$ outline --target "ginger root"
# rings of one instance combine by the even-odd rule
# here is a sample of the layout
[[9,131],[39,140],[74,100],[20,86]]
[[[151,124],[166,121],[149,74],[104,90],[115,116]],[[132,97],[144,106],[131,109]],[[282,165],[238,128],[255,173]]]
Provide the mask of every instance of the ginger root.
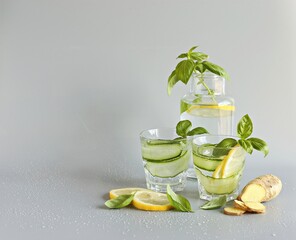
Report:
[[242,201],[243,202],[264,202],[269,201],[277,196],[278,196],[281,191],[282,187],[282,183],[280,179],[277,177],[271,174],[267,174],[259,177],[251,181],[245,186],[240,194],[237,199]]
[[224,208],[224,214],[231,215],[240,216],[246,212],[253,213],[265,213],[266,207],[260,202],[265,202],[275,198],[280,193],[282,188],[282,184],[281,180],[277,177],[271,174],[267,174],[259,177],[249,182],[243,189],[240,194],[237,198],[233,203],[233,207],[228,207]]

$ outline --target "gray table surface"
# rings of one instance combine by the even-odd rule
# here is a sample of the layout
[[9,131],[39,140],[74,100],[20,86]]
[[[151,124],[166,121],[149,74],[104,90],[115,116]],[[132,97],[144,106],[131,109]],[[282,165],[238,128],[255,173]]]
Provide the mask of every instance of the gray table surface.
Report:
[[[241,239],[295,239],[296,234],[295,187],[296,179],[295,146],[296,124],[295,92],[296,32],[295,1],[272,1],[268,0],[246,1],[227,0],[219,1],[192,0],[182,1],[173,0],[151,1],[80,0],[46,1],[29,0],[23,1],[0,0],[0,240],[95,239]],[[266,214],[246,215],[238,217],[226,216],[218,210],[206,211],[198,209],[204,202],[198,199],[196,182],[189,182],[182,194],[190,200],[195,213],[165,212],[146,212],[128,208],[117,210],[107,209],[104,204],[111,189],[126,187],[145,187],[144,173],[140,155],[139,132],[145,128],[174,127],[179,119],[179,101],[187,90],[181,82],[176,85],[170,98],[166,93],[167,78],[177,62],[176,56],[194,45],[199,45],[198,51],[209,53],[210,60],[224,67],[231,76],[231,81],[227,82],[226,93],[234,98],[236,106],[236,121],[247,112],[255,122],[254,137],[264,138],[268,142],[271,152],[265,160],[261,154],[248,158],[241,185],[262,174],[271,173],[279,176],[283,182],[283,189],[279,197],[266,204],[267,210]]]
[[237,217],[224,215],[220,210],[205,211],[198,208],[204,202],[198,198],[196,182],[190,181],[182,194],[189,199],[195,212],[191,213],[184,213],[171,211],[165,212],[149,212],[128,208],[117,210],[107,209],[103,204],[108,198],[108,190],[123,187],[145,187],[144,173],[138,157],[131,159],[125,157],[118,159],[115,153],[105,156],[106,162],[101,160],[96,163],[85,161],[75,161],[71,164],[57,161],[49,161],[45,158],[38,161],[19,161],[2,164],[0,170],[0,186],[1,190],[0,205],[0,239],[101,239],[105,238],[114,239],[179,239],[184,237],[194,239],[293,239],[296,233],[295,197],[296,197],[295,185],[296,180],[295,167],[286,163],[269,165],[259,159],[257,165],[253,161],[248,161],[242,181],[242,186],[253,178],[262,174],[271,173],[280,176],[283,182],[283,189],[279,197],[265,204],[267,208],[266,214],[250,214]]

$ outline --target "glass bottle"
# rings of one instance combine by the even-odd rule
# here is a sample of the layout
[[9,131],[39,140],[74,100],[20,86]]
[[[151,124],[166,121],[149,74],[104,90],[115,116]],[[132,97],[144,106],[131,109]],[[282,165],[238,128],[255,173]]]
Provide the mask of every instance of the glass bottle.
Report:
[[[197,127],[203,127],[207,129],[210,134],[229,135],[233,135],[233,124],[235,107],[233,98],[229,97],[225,95],[225,79],[210,72],[206,72],[202,74],[193,73],[190,84],[190,91],[181,99],[180,110],[180,120],[190,120],[192,124],[192,128]],[[191,178],[196,178],[193,168],[189,168],[187,175]]]

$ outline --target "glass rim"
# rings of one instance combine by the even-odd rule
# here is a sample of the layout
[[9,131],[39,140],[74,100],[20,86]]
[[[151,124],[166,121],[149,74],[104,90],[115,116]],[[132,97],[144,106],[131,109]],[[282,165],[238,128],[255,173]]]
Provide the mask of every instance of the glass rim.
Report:
[[[176,133],[176,129],[173,127],[161,127],[157,128],[153,128],[142,130],[139,134],[139,135],[141,139],[150,140],[154,140],[158,139],[159,140],[176,141],[183,141],[189,139],[190,136],[186,137],[185,138],[180,136]],[[170,131],[172,133],[172,137],[170,138],[156,138],[144,136],[144,134],[149,132],[150,131]]]
[[193,73],[193,76],[197,77],[201,77],[202,75],[203,79],[213,79],[211,80],[218,79],[225,80],[225,78],[223,77],[208,71],[205,71],[205,72],[201,74],[202,73]]
[[222,136],[223,140],[225,138],[230,138],[239,139],[239,137],[234,135],[228,134],[213,134],[207,133],[209,134],[194,135],[194,138],[205,137],[217,137],[221,138]]

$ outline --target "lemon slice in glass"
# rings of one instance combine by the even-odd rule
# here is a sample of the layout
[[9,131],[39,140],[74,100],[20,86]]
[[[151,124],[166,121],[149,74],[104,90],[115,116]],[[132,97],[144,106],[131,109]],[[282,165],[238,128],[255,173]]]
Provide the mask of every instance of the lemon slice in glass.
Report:
[[165,211],[169,210],[173,208],[170,204],[166,194],[150,191],[137,191],[134,196],[133,202],[132,203],[137,209],[149,211]]
[[195,116],[204,117],[225,117],[231,115],[234,110],[235,110],[235,106],[227,105],[196,105],[189,107],[186,112],[191,115]]
[[234,175],[241,171],[244,166],[244,164],[246,152],[241,146],[237,145],[232,149],[231,149],[220,164],[216,169],[213,174],[214,179],[215,178],[226,178]]

